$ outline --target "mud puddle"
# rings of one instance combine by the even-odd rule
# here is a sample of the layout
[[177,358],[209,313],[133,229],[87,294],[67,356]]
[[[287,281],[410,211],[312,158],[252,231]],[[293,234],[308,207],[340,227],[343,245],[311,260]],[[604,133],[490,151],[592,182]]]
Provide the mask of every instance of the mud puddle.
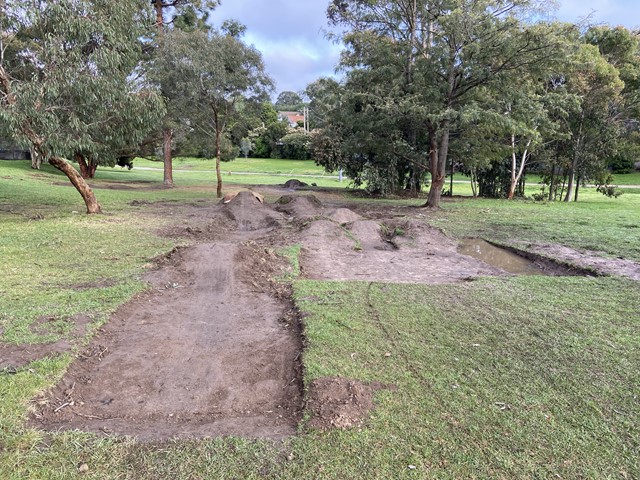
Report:
[[540,264],[534,262],[508,250],[494,245],[484,240],[476,238],[470,238],[460,241],[458,249],[459,253],[470,256],[487,264],[515,275],[550,275],[551,273]]

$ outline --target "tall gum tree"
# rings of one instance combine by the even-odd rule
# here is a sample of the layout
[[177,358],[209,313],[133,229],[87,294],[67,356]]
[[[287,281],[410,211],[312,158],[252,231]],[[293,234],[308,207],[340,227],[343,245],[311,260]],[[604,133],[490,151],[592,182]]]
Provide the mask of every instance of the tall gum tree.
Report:
[[[102,0],[61,0],[57,2],[16,1],[2,5],[0,41],[0,120],[18,142],[30,147],[53,166],[64,173],[82,196],[88,213],[101,213],[101,207],[91,189],[79,173],[66,159],[78,152],[99,156],[112,154],[104,144],[104,132],[110,129],[115,117],[134,115],[127,127],[128,134],[139,131],[139,138],[146,133],[145,127],[158,119],[162,111],[161,99],[155,93],[131,82],[131,74],[137,66],[142,50],[140,39],[148,34],[145,25],[152,26],[152,13],[146,0],[129,0],[121,2]],[[10,58],[5,54],[17,43],[27,47],[14,49]],[[133,133],[129,138],[135,140]]]
[[[217,7],[221,3],[217,0],[151,0],[155,14],[155,24],[158,40],[158,45],[161,50],[167,47],[168,40],[165,34],[172,28],[176,27],[181,30],[202,29],[208,29],[206,22],[209,11]],[[163,176],[163,184],[168,187],[173,187],[172,149],[174,133],[174,128],[177,122],[176,118],[178,114],[175,107],[176,100],[176,89],[170,80],[156,73],[167,108],[167,113],[162,122],[162,144],[164,171]]]
[[234,23],[234,28],[223,33],[198,30],[190,32],[174,30],[166,35],[167,41],[166,46],[159,53],[158,62],[159,70],[176,88],[176,96],[181,103],[181,109],[185,114],[182,120],[188,123],[188,127],[199,131],[202,136],[208,137],[213,144],[216,160],[217,196],[222,197],[222,179],[220,166],[222,142],[236,113],[236,108],[241,101],[249,101],[262,102],[268,98],[268,92],[272,90],[272,82],[265,71],[260,53],[254,48],[245,44],[234,34],[244,30]]
[[424,130],[428,138],[427,157],[421,161],[428,165],[432,179],[426,206],[439,208],[449,150],[451,132],[459,118],[460,110],[471,92],[480,86],[488,84],[500,72],[523,69],[532,64],[542,62],[555,45],[554,39],[542,40],[540,30],[518,21],[518,15],[544,6],[544,2],[529,0],[333,0],[327,11],[331,24],[347,28],[341,37],[346,47],[341,64],[348,69],[369,69],[381,49],[392,49],[404,62],[404,89],[394,91],[397,98],[386,98],[379,105],[396,105],[400,102],[413,107],[403,113],[414,119],[409,135],[403,139],[409,151],[415,148],[411,143],[415,129]]

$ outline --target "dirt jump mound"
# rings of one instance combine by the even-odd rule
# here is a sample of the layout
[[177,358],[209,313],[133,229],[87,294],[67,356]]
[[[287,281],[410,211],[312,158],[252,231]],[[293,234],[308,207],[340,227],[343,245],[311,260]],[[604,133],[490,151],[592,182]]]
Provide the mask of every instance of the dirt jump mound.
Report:
[[296,189],[301,188],[308,186],[308,184],[297,179],[291,179],[284,183],[284,188],[292,189]]
[[268,205],[264,204],[264,200],[262,196],[254,192],[244,191],[226,196],[221,203],[220,207],[228,218],[236,223],[236,229],[243,231],[253,231],[272,228],[278,226],[282,216]]
[[323,211],[324,211],[322,203],[313,195],[287,195],[280,197],[276,203],[276,210],[282,212],[299,220],[304,220],[322,215]]

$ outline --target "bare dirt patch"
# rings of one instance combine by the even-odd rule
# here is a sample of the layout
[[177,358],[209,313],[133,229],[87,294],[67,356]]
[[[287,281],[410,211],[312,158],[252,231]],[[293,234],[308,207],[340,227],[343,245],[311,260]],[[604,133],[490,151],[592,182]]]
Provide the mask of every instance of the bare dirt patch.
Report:
[[527,243],[524,247],[529,251],[544,257],[549,258],[569,264],[584,269],[589,270],[599,275],[610,276],[620,276],[636,280],[640,280],[640,263],[625,259],[607,257],[601,252],[586,250],[581,251],[560,245]]
[[[92,321],[88,316],[83,315],[79,315],[65,321],[73,324],[73,328],[70,334],[63,339],[51,343],[29,344],[14,344],[0,343],[0,370],[6,370],[12,372],[36,360],[54,356],[70,351],[85,334],[87,325]],[[51,324],[58,320],[53,317],[41,317],[31,324],[30,330],[37,334],[45,335],[51,333]]]
[[482,262],[457,252],[457,242],[436,229],[418,221],[404,221],[400,236],[392,233],[397,230],[390,221],[359,220],[347,225],[341,225],[326,219],[309,222],[299,236],[302,244],[301,269],[305,276],[318,279],[342,280],[385,281],[404,283],[444,283],[460,281],[485,275],[505,275],[504,271],[492,267]]
[[[73,429],[132,435],[148,440],[233,435],[237,436],[278,438],[295,433],[302,409],[301,340],[298,321],[286,286],[273,280],[289,268],[275,252],[278,247],[299,243],[303,246],[300,261],[302,272],[307,278],[418,283],[450,283],[488,275],[508,275],[505,271],[458,252],[458,242],[426,223],[426,215],[410,208],[361,208],[355,211],[333,202],[325,205],[314,195],[286,195],[273,205],[261,202],[252,192],[241,192],[227,203],[199,202],[178,205],[167,201],[144,205],[140,213],[164,219],[159,234],[187,240],[192,245],[178,248],[159,261],[147,278],[153,289],[121,307],[72,366],[59,384],[34,402],[33,424],[48,429]],[[371,398],[380,387],[343,379],[325,379],[310,385],[306,406],[314,415],[309,425],[318,428],[347,428],[360,425],[373,404]]]
[[152,290],[120,308],[96,338],[90,348],[79,356],[60,383],[44,396],[35,401],[34,424],[47,429],[74,429],[131,435],[147,440],[233,435],[237,436],[278,438],[295,433],[302,405],[300,373],[300,336],[290,306],[274,288],[271,279],[282,267],[270,249],[250,239],[256,231],[267,227],[278,214],[260,204],[250,195],[239,195],[231,204],[216,207],[216,216],[227,216],[239,229],[228,233],[225,241],[205,242],[174,250],[147,278],[153,286]]
[[379,383],[365,383],[355,380],[334,377],[315,380],[309,386],[307,408],[312,416],[308,423],[309,427],[325,430],[336,428],[341,429],[347,429],[361,426],[374,407],[373,401],[375,392],[387,387]]

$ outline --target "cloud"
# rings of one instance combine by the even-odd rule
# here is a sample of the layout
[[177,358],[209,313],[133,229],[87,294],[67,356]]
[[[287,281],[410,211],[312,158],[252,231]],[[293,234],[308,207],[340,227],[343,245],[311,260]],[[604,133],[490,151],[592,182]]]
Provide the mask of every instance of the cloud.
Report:
[[325,32],[327,25],[325,12],[328,2],[324,0],[295,1],[291,0],[273,0],[268,2],[257,0],[223,0],[222,5],[212,13],[211,19],[215,25],[220,25],[224,20],[235,19],[247,26],[246,42],[253,45],[262,52],[267,71],[275,79],[277,92],[288,90],[297,92],[303,90],[307,85],[321,76],[331,76],[339,59],[340,47],[325,39]]
[[[222,5],[211,14],[212,22],[218,26],[226,19],[235,19],[247,26],[247,34],[245,40],[262,52],[267,71],[275,80],[277,93],[285,90],[298,92],[304,89],[307,85],[321,76],[331,76],[339,59],[340,46],[334,44],[325,38],[325,32],[328,28],[326,16],[327,0],[222,0]],[[575,22],[592,14],[589,20],[593,23],[607,23],[633,28],[640,25],[640,0],[558,0],[559,7],[555,15],[559,20]]]
[[636,28],[640,23],[640,3],[636,0],[560,0],[560,5],[557,14],[558,19],[566,21],[576,21],[588,17],[589,23],[607,23],[615,26],[620,25],[630,28]]

